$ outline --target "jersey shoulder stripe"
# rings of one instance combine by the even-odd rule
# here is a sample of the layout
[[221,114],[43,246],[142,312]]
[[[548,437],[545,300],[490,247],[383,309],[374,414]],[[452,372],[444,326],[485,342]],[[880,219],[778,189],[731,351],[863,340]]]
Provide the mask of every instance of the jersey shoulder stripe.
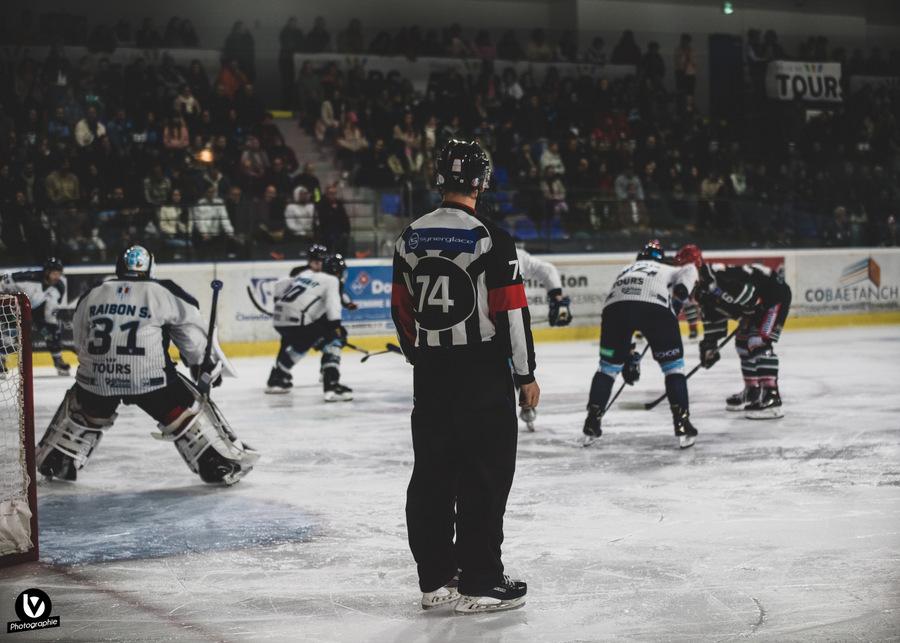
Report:
[[175,296],[183,300],[194,307],[199,309],[199,304],[198,300],[188,293],[186,291],[173,281],[168,279],[164,279],[160,280],[152,280],[151,283],[157,283]]

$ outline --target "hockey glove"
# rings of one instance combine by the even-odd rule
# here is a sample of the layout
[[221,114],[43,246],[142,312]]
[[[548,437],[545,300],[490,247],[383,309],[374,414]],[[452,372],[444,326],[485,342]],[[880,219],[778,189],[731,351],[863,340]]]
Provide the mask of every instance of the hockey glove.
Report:
[[699,344],[700,358],[700,362],[703,367],[707,369],[711,368],[721,357],[716,340],[713,338],[704,337]]
[[626,384],[633,385],[640,379],[640,366],[641,354],[634,350],[634,343],[632,349],[623,367],[622,375]]
[[220,361],[208,366],[191,366],[190,370],[199,392],[203,395],[207,395],[211,388],[220,386],[222,382],[222,377],[223,363]]
[[548,302],[549,310],[549,325],[561,327],[569,325],[572,320],[572,315],[570,309],[570,297],[562,297],[558,299],[552,298]]
[[347,343],[349,334],[347,330],[343,325],[339,325],[335,330],[335,338],[340,342],[341,346],[345,346]]
[[354,311],[358,309],[360,307],[353,301],[348,299],[347,301],[343,302],[343,307],[347,309],[347,310]]

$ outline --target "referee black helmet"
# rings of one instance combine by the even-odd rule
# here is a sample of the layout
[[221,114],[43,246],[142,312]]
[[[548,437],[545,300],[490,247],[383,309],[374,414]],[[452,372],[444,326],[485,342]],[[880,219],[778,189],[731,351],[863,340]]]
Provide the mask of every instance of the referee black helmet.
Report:
[[444,145],[439,154],[436,165],[435,184],[442,193],[453,192],[463,194],[469,194],[473,191],[482,192],[488,188],[491,171],[491,164],[487,155],[477,142],[452,139]]

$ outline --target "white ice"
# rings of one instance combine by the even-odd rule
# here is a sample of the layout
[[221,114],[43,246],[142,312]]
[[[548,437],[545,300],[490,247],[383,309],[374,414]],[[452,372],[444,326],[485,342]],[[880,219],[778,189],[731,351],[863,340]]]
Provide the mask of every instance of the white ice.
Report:
[[[404,514],[405,490],[412,463],[408,416],[411,406],[411,371],[397,355],[383,355],[361,364],[357,355],[344,354],[344,381],[356,390],[355,402],[328,406],[321,400],[316,361],[309,358],[295,369],[296,390],[288,397],[261,394],[270,358],[236,360],[241,377],[216,390],[215,397],[241,437],[264,452],[256,470],[233,489],[207,488],[191,475],[171,445],[151,439],[152,422],[133,407],[124,408],[76,484],[41,482],[42,563],[0,571],[0,622],[13,619],[13,600],[20,591],[35,586],[48,592],[62,627],[18,636],[23,640],[375,641],[462,640],[501,641],[807,639],[886,639],[900,636],[900,326],[823,331],[791,331],[789,324],[779,347],[786,416],[779,421],[753,422],[724,411],[723,398],[741,387],[733,349],[712,369],[691,379],[692,415],[701,433],[694,449],[678,451],[665,404],[650,412],[634,408],[661,391],[662,377],[648,359],[639,385],[626,391],[606,419],[603,439],[591,449],[577,447],[588,385],[596,364],[597,342],[541,344],[537,348],[543,398],[536,434],[520,433],[518,467],[506,517],[505,561],[509,573],[530,583],[527,606],[516,611],[477,618],[419,610],[415,568],[407,547]],[[44,375],[35,381],[39,435],[71,381]],[[696,346],[688,345],[688,364],[694,363]]]

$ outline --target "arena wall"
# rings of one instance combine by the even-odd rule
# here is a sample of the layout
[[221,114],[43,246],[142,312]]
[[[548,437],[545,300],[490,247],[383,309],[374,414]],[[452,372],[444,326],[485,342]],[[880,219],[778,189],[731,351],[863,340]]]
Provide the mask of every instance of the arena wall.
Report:
[[[734,263],[758,262],[782,271],[794,294],[788,328],[811,328],[900,322],[900,249],[855,248],[827,250],[747,250],[707,252],[707,260]],[[271,288],[276,280],[285,276],[296,263],[270,261],[158,265],[155,276],[175,280],[198,299],[204,313],[208,311],[211,299],[210,281],[220,278],[224,283],[219,305],[218,324],[220,341],[231,356],[270,354],[274,352],[276,336],[267,313],[272,309]],[[566,328],[548,328],[545,290],[537,283],[526,283],[536,340],[543,341],[596,338],[607,289],[620,269],[633,259],[633,254],[543,255],[560,269],[566,293],[572,298],[573,326]],[[390,310],[391,267],[388,259],[350,260],[345,289],[361,307],[355,311],[345,311],[345,323],[355,344],[367,348],[383,348],[385,341],[394,341]],[[78,266],[66,270],[68,306],[74,307],[80,294],[93,283],[111,274],[110,266]],[[42,365],[49,356],[37,352],[36,363]]]

